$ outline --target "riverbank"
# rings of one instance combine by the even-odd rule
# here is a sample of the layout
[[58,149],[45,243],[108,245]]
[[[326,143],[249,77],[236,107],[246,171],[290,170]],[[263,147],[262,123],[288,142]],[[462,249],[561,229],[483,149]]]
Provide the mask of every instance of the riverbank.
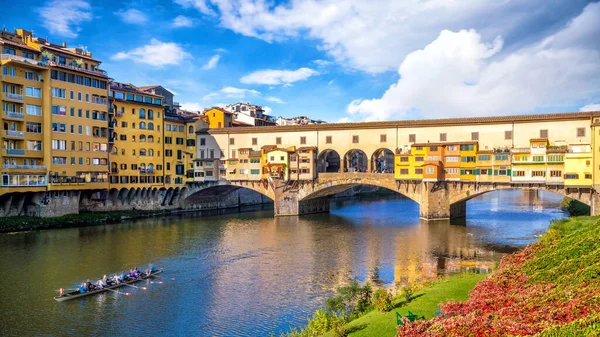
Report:
[[0,218],[0,233],[15,232],[50,229],[78,227],[91,226],[120,223],[127,220],[169,215],[172,211],[136,211],[132,210],[130,211],[122,211],[74,214],[51,218],[31,217],[20,216]]
[[577,217],[553,222],[547,233],[541,237],[539,241],[516,253],[505,257],[496,271],[473,288],[467,301],[463,302],[448,302],[441,307],[441,314],[433,319],[418,321],[399,328],[398,337],[421,336],[463,336],[467,335],[482,336],[523,336],[527,335],[544,336],[600,336],[600,230],[600,217]]

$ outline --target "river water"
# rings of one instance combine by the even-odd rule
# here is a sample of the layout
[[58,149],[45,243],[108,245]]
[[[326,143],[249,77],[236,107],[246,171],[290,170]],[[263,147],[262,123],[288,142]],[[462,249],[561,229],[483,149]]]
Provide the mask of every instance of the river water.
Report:
[[[547,229],[550,220],[567,216],[559,209],[560,197],[542,192],[535,197],[519,191],[498,191],[469,201],[467,221],[439,221],[427,223],[418,219],[418,204],[406,199],[375,197],[333,201],[331,214],[273,218],[271,210],[237,214],[201,217],[190,215],[141,220],[123,224],[0,235],[0,336],[77,335],[264,336],[304,324],[307,316],[324,303],[324,299],[333,294],[335,288],[353,278],[374,282],[389,287],[462,270],[488,272],[504,253],[533,241]],[[139,266],[142,270],[150,262],[166,270],[155,283],[139,282],[149,290],[126,287],[130,295],[108,293],[60,303],[53,300],[59,287],[74,287],[87,278],[98,279],[104,274]]]

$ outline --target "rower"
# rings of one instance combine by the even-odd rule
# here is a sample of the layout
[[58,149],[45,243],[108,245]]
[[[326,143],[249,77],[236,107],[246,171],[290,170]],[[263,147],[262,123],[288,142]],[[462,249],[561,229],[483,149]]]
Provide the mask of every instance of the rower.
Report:
[[89,278],[85,284],[86,290],[86,291],[90,291],[92,290],[92,286],[93,286],[91,282],[90,283],[90,279]]
[[96,285],[98,289],[102,289],[104,287],[102,281],[103,280],[98,280]]
[[80,287],[79,289],[80,293],[85,293],[87,291],[86,287],[86,283],[81,283]]
[[105,287],[106,285],[107,287],[108,283],[107,275],[104,275],[102,279],[102,282]]

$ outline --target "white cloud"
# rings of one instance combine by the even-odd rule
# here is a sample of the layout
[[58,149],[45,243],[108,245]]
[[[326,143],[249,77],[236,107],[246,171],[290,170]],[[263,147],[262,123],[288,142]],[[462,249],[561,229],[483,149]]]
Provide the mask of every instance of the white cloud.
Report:
[[213,50],[214,52],[219,53],[227,53],[228,51],[227,49],[221,48],[217,48]]
[[268,106],[264,106],[263,108],[264,112],[264,114],[269,115],[272,113],[272,108]]
[[529,112],[540,106],[555,106],[578,101],[585,97],[597,97],[600,93],[600,44],[597,38],[600,33],[600,3],[587,5],[583,13],[555,34],[548,37],[541,42],[501,55],[497,54],[502,50],[502,41],[499,37],[492,43],[483,42],[480,35],[474,30],[454,32],[444,31],[432,42],[424,48],[410,53],[404,60],[398,70],[400,77],[397,83],[392,84],[381,98],[352,101],[347,109],[350,114],[369,120],[379,120],[401,118],[410,113],[426,118],[460,116],[502,115]]
[[210,93],[204,96],[202,100],[208,100],[212,99],[216,97],[233,98],[237,98],[239,99],[244,98],[247,96],[254,96],[262,94],[256,90],[239,88],[228,86],[223,88],[216,92]]
[[221,57],[221,55],[215,55],[201,68],[204,70],[209,70],[215,68],[219,61]]
[[319,66],[324,67],[325,67],[330,65],[334,63],[333,62],[325,60],[319,59],[311,61]]
[[147,64],[156,67],[160,67],[166,65],[176,65],[181,63],[185,59],[191,57],[191,55],[185,51],[182,47],[175,43],[162,42],[156,39],[151,39],[150,44],[140,47],[139,47],[127,52],[120,52],[112,56],[112,59],[117,60],[124,60],[129,59],[137,63]]
[[279,98],[273,96],[269,96],[264,98],[266,99],[264,100],[271,102],[281,104],[285,104],[286,102]]
[[120,17],[123,22],[131,24],[136,24],[140,25],[144,24],[148,21],[148,17],[144,13],[139,10],[134,8],[129,8],[131,9],[124,10],[122,9],[116,12],[114,12],[114,14]]
[[336,123],[349,123],[353,121],[348,117],[342,117],[344,118],[340,118]]
[[336,62],[343,63],[355,69],[376,73],[395,69],[409,53],[422,47],[436,38],[443,29],[455,31],[474,28],[481,33],[485,41],[501,34],[543,34],[543,29],[549,26],[539,23],[553,23],[558,20],[550,19],[557,13],[566,13],[572,6],[570,1],[531,0],[527,1],[500,1],[494,0],[466,1],[430,0],[425,1],[355,0],[294,0],[279,2],[260,0],[174,0],[185,7],[192,7],[208,15],[219,15],[220,25],[240,34],[260,38],[268,42],[300,37],[317,41],[320,49],[325,51]]
[[203,111],[203,107],[201,104],[193,102],[183,102],[185,103],[180,103],[182,109],[190,111]]
[[328,83],[328,87],[329,86],[333,85],[335,81],[334,80],[330,80]]
[[593,111],[600,111],[600,104],[589,104],[587,105],[586,105],[581,108],[580,107],[580,111],[584,112]]
[[201,0],[174,0],[174,2],[180,5],[185,8],[194,8],[201,12],[202,13],[208,15],[213,16],[216,14],[211,8],[209,4],[207,2],[209,1]]
[[178,15],[177,17],[173,19],[172,26],[175,27],[191,27],[195,24],[194,23],[193,19],[190,18],[182,15]]
[[277,70],[269,69],[257,71],[245,76],[240,79],[241,82],[247,84],[267,84],[271,85],[286,84],[292,83],[298,81],[305,80],[310,77],[315,75],[319,75],[319,72],[309,68],[304,67],[296,70]]
[[73,38],[77,37],[78,33],[81,29],[80,25],[84,22],[91,21],[93,17],[90,4],[86,1],[80,0],[53,0],[47,2],[45,6],[37,9],[38,14],[41,16],[40,22],[48,29],[51,34],[59,35],[64,37]]

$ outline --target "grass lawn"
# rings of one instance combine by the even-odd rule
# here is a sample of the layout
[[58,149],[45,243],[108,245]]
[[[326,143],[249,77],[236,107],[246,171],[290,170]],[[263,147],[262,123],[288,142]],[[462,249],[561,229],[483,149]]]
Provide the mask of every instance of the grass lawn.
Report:
[[346,329],[351,337],[393,337],[397,333],[396,324],[396,312],[400,312],[403,316],[407,315],[409,310],[420,316],[422,315],[428,319],[434,317],[434,313],[439,310],[439,304],[449,299],[460,300],[464,300],[468,298],[469,291],[473,288],[477,281],[483,279],[487,275],[467,273],[469,274],[460,274],[451,276],[446,280],[434,284],[416,293],[410,303],[406,304],[402,297],[396,297],[393,302],[395,307],[392,311],[384,313],[374,310],[359,318],[347,324]]

